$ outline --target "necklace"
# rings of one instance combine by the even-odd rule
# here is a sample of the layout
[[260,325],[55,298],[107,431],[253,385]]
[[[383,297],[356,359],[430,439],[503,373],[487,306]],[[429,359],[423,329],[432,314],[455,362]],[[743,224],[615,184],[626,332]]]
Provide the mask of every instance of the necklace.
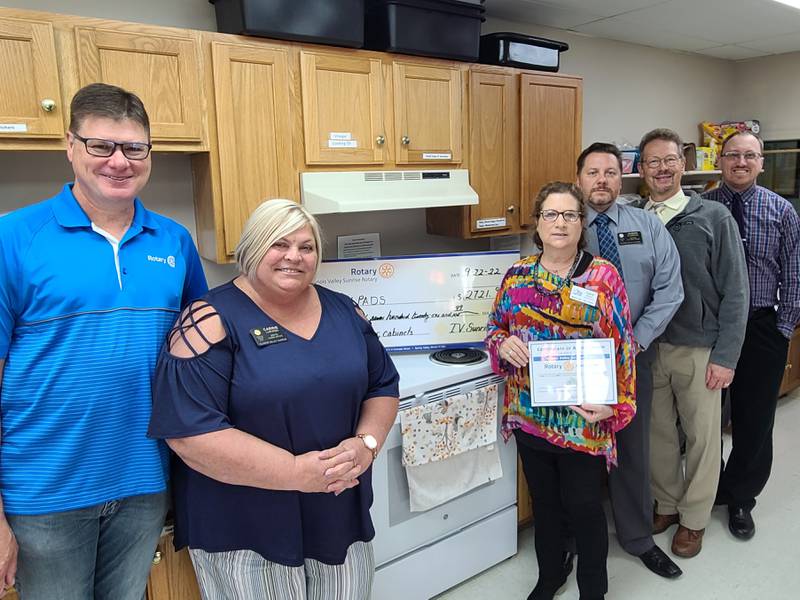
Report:
[[575,258],[570,268],[565,276],[561,277],[556,274],[555,275],[561,279],[553,290],[549,290],[542,285],[541,260],[541,255],[537,261],[534,270],[534,285],[537,291],[545,295],[558,295],[564,287],[571,279],[584,252],[580,249],[576,254]]

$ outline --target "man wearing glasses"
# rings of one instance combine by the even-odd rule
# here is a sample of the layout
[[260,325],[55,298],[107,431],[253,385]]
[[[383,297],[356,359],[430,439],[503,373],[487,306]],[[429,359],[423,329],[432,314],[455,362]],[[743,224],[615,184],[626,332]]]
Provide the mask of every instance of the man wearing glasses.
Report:
[[150,379],[159,350],[181,307],[207,290],[199,257],[187,230],[171,220],[146,210],[137,197],[149,178],[151,168],[149,119],[139,98],[115,86],[94,83],[79,90],[72,101],[66,152],[76,178],[53,197],[0,218],[0,404],[2,411],[0,490],[0,593],[16,582],[25,600],[76,598],[141,600],[168,503],[166,488],[167,452],[163,446],[145,436],[151,409]]
[[618,466],[609,474],[609,486],[618,539],[624,550],[640,559],[648,569],[661,576],[671,578],[679,576],[682,570],[655,544],[652,533],[652,500],[649,469],[649,429],[652,391],[651,363],[654,353],[653,342],[664,331],[683,299],[683,293],[678,252],[671,237],[658,219],[639,208],[621,205],[616,202],[622,186],[622,156],[615,145],[595,142],[583,151],[577,161],[577,182],[586,200],[587,243],[589,251],[612,262],[622,276],[628,295],[637,354],[636,359],[637,413],[631,424],[618,433]]
[[763,142],[754,133],[737,132],[724,139],[719,162],[722,173],[722,185],[703,196],[724,204],[733,214],[744,249],[749,275],[750,304],[744,344],[736,369],[736,375],[728,391],[730,400],[733,441],[731,453],[720,478],[716,503],[728,505],[730,531],[736,538],[747,540],[755,534],[755,526],[751,512],[769,477],[773,458],[772,433],[778,394],[785,367],[789,340],[800,317],[800,219],[789,202],[773,192],[755,183],[763,167]]
[[[705,200],[695,193],[687,197],[680,187],[684,164],[681,138],[669,129],[655,129],[641,139],[639,172],[651,192],[643,208],[653,211],[666,226],[679,251],[685,299],[656,345],[653,367],[653,396],[650,445],[652,490],[656,505],[652,533],[660,533],[677,523],[671,549],[678,557],[690,558],[701,552],[703,535],[713,507],[721,461],[720,391],[731,383],[743,341],[748,309],[747,274],[743,250],[736,223],[730,213],[718,203]],[[687,436],[685,470],[683,466],[676,422],[678,418]]]

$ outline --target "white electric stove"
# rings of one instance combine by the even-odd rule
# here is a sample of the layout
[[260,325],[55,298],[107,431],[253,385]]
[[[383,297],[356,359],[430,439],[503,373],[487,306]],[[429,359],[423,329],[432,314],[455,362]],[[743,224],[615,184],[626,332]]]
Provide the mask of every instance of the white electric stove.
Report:
[[[497,430],[503,476],[428,511],[410,513],[408,485],[402,461],[402,443],[399,414],[373,467],[374,501],[371,512],[376,531],[374,543],[376,571],[372,600],[426,600],[517,553],[516,450],[513,438],[506,445]],[[492,373],[488,356],[477,350],[479,360],[470,364],[442,364],[431,359],[430,352],[391,355],[400,375],[400,410],[475,390],[495,383],[499,384],[498,428],[502,405],[504,379]],[[449,360],[464,360],[477,351],[469,349],[453,351]]]

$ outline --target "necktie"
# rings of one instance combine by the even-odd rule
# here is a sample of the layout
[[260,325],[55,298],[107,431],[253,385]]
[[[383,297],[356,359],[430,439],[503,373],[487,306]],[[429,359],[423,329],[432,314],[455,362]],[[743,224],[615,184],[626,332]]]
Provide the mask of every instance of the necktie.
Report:
[[743,203],[741,195],[738,193],[734,193],[731,202],[731,212],[737,224],[741,239],[746,253],[747,253],[747,245],[745,227],[745,221],[743,211]]
[[621,277],[623,274],[620,257],[615,239],[609,228],[609,223],[610,219],[605,213],[600,213],[595,217],[594,224],[597,235],[600,255],[615,266]]

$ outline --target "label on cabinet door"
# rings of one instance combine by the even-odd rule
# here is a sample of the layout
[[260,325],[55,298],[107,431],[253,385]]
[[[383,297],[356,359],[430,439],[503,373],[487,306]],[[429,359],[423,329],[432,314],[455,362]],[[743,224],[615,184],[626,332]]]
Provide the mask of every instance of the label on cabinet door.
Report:
[[365,233],[367,234],[340,236],[337,237],[338,259],[374,258],[381,255],[380,244],[380,234],[376,233]]
[[452,154],[450,153],[422,153],[422,160],[452,160]]
[[20,133],[27,132],[27,125],[23,123],[21,124],[7,123],[9,124],[0,123],[0,133]]
[[357,148],[359,143],[355,140],[340,140],[328,139],[328,148]]
[[507,221],[505,217],[498,218],[482,219],[476,221],[476,229],[485,229],[492,228],[503,227],[507,226]]
[[352,134],[348,132],[329,132],[329,140],[352,140]]

